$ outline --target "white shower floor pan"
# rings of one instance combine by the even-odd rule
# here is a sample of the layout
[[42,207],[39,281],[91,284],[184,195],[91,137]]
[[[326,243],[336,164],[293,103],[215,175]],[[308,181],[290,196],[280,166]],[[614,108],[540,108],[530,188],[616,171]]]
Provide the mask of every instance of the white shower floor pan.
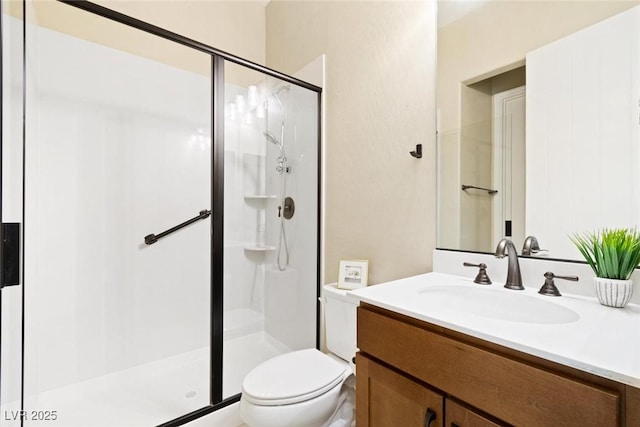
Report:
[[[208,405],[209,401],[209,348],[206,347],[158,361],[142,365],[79,383],[47,391],[25,399],[26,420],[23,426],[106,427],[121,427],[154,426]],[[255,366],[265,360],[291,350],[262,331],[224,341],[224,361],[223,396],[229,397],[240,392],[242,379]],[[19,409],[19,402],[3,406],[2,413],[10,413]],[[49,410],[49,420],[32,419],[46,415]],[[52,420],[51,411],[55,411],[56,419]]]

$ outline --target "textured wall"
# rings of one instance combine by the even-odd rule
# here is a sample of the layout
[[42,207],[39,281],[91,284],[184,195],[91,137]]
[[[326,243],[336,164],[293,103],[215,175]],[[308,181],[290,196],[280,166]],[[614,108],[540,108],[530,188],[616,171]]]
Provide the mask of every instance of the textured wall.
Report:
[[[325,161],[325,283],[337,281],[339,259],[369,259],[369,283],[378,283],[431,270],[431,251],[435,246],[435,2],[305,2],[271,1],[267,6],[266,58],[268,66],[291,73],[322,54],[326,54],[325,119],[326,156]],[[408,154],[419,143],[423,144],[423,158],[417,161]]]

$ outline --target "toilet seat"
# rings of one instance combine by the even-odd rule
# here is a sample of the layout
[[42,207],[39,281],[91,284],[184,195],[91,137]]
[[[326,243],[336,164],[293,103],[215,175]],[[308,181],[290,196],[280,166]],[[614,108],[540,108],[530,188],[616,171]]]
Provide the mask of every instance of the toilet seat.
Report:
[[245,378],[243,384],[243,396],[247,401],[256,405],[267,406],[287,405],[306,401],[317,397],[327,392],[342,383],[349,373],[348,368],[314,348],[287,353],[268,360],[250,372]]

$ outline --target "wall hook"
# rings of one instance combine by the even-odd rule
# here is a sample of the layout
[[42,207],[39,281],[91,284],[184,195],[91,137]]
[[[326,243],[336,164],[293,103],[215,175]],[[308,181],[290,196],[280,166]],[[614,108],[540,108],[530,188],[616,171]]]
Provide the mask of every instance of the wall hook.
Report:
[[410,152],[410,155],[416,158],[422,158],[422,144],[417,144],[416,146],[416,150]]

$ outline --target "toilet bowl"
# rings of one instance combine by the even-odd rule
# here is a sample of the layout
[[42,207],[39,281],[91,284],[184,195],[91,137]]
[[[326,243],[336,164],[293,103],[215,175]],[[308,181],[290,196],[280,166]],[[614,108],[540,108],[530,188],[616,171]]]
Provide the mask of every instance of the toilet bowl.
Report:
[[354,373],[348,361],[356,353],[355,328],[356,304],[346,297],[346,291],[337,289],[334,285],[324,285],[324,303],[327,345],[332,354],[325,354],[314,348],[295,351],[277,356],[254,368],[244,379],[240,404],[240,416],[249,427],[322,427],[328,422],[345,399],[340,397],[345,381]]
[[244,380],[240,407],[241,418],[251,427],[320,427],[325,423],[336,409],[342,385],[352,372],[348,364],[339,362],[315,349],[306,349],[281,355],[267,361],[250,372]]

